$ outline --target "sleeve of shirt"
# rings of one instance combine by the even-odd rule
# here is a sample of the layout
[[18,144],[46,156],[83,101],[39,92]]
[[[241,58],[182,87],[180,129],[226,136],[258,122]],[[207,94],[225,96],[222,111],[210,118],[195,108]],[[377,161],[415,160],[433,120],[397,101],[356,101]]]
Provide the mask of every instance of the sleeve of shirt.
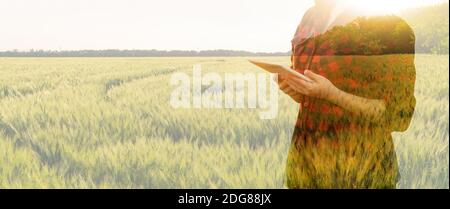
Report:
[[375,123],[381,127],[392,132],[402,132],[407,130],[409,126],[415,109],[416,101],[414,94],[415,78],[416,80],[414,61],[414,55],[411,54],[407,55],[395,55],[379,56],[376,58],[368,58],[371,59],[376,59],[370,62],[370,64],[375,66],[369,76],[368,91],[367,96],[372,99],[379,99],[384,101],[386,109],[383,117]]
[[[371,57],[369,63],[366,63],[366,67],[371,68],[367,78],[369,90],[367,96],[374,99],[382,99],[385,104],[386,108],[383,119],[376,123],[392,132],[402,132],[407,130],[409,126],[415,109],[416,101],[414,94],[416,75],[414,59],[415,40],[413,31],[407,25],[403,20],[398,20],[391,29],[385,29],[383,33],[386,38],[379,43],[391,48],[378,56]],[[404,27],[401,33],[396,32],[396,28],[399,28],[399,25]]]
[[386,107],[384,119],[387,128],[388,128],[392,131],[402,132],[407,130],[409,126],[415,109],[416,101],[414,94],[415,78],[414,55],[399,55],[392,60],[398,64],[389,64],[388,62],[386,75],[383,87],[383,97]]

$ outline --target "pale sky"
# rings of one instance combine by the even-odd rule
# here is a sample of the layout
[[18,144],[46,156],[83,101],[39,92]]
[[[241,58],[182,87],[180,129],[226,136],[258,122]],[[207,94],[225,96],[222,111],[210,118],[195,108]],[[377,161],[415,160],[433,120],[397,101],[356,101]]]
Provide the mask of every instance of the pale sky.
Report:
[[[314,0],[0,0],[0,51],[16,49],[21,50],[37,49],[52,50],[109,49],[131,49],[190,50],[223,49],[258,51],[263,52],[286,51],[290,50],[290,41],[301,18],[306,9],[313,5]],[[401,8],[433,3],[440,0],[360,0],[366,7],[377,8],[392,8],[393,12]]]

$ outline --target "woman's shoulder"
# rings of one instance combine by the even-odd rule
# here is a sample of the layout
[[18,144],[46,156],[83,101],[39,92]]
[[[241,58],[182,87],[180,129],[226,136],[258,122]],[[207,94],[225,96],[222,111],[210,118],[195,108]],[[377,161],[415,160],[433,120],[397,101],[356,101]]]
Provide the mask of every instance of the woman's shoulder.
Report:
[[337,18],[337,22],[344,23],[340,25],[355,24],[362,27],[369,25],[374,25],[388,29],[397,28],[399,25],[410,28],[407,22],[402,18],[396,14],[392,13],[377,13],[364,11],[360,9],[354,8],[348,8]]
[[415,37],[412,29],[405,20],[395,15],[359,15],[353,14],[351,20],[347,19],[346,24],[336,24],[325,33],[319,37],[323,42],[327,42],[333,47],[337,54],[348,55],[370,55],[393,54],[414,54],[415,44]]

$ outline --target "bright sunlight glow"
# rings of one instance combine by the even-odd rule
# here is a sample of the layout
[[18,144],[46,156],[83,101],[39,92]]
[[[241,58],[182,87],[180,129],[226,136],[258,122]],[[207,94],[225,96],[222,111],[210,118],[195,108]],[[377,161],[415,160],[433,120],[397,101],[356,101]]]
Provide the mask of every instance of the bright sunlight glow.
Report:
[[380,14],[397,13],[410,8],[414,8],[426,5],[442,2],[437,0],[418,0],[414,1],[408,0],[348,0],[348,3],[352,6],[360,9],[369,13],[376,14]]
[[[272,52],[290,50],[290,41],[305,11],[313,5],[315,0],[199,0],[49,0],[31,1],[27,0],[0,0],[0,50],[19,50],[40,49],[63,50],[98,49],[150,49],[171,50],[175,49],[190,50],[225,49]],[[397,13],[406,9],[439,3],[446,0],[339,0],[372,12],[385,13]]]

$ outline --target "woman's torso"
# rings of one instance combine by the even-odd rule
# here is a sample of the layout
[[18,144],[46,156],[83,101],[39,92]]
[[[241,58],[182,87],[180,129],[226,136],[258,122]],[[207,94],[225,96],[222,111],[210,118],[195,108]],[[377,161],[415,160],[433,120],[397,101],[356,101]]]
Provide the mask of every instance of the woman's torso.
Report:
[[[304,96],[301,100],[301,107],[296,124],[287,165],[287,183],[289,187],[319,187],[332,188],[343,187],[347,188],[360,187],[393,187],[397,179],[397,164],[391,136],[391,130],[378,123],[371,121],[366,118],[355,115],[348,111],[327,101]],[[385,55],[376,47],[370,48],[366,40],[360,39],[367,34],[361,34],[357,23],[361,17],[357,12],[347,11],[325,24],[315,21],[320,14],[312,8],[305,16],[297,30],[292,43],[292,68],[302,73],[307,69],[326,77],[338,88],[348,93],[367,98],[382,94],[383,89],[373,84],[378,82],[379,78],[388,76],[385,67],[386,61],[392,59],[394,55]],[[314,29],[317,25],[321,26],[325,25],[325,29]]]

